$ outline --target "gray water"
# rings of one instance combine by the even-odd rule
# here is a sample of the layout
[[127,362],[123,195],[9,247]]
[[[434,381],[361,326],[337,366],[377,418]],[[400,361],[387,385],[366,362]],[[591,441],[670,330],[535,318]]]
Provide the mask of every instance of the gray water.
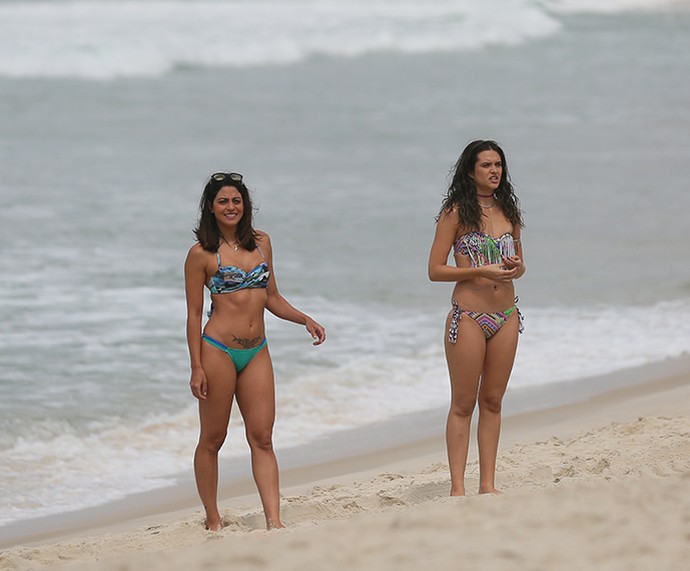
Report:
[[[562,16],[560,33],[516,46],[490,46],[456,53],[376,53],[350,58],[318,56],[288,65],[262,65],[232,68],[184,66],[161,76],[99,80],[0,77],[0,244],[0,477],[6,521],[73,507],[137,491],[119,476],[135,473],[144,487],[159,485],[187,466],[196,433],[194,403],[188,393],[181,264],[191,243],[198,199],[207,174],[222,168],[242,172],[254,193],[258,227],[269,232],[275,245],[277,282],[287,298],[328,326],[329,343],[314,351],[300,328],[268,320],[279,387],[278,445],[300,443],[323,430],[337,430],[446,403],[447,383],[440,341],[451,286],[427,281],[426,260],[449,170],[468,140],[493,137],[502,144],[525,215],[524,245],[528,273],[517,284],[527,322],[513,381],[515,387],[552,383],[681,354],[690,350],[690,329],[676,317],[690,307],[690,271],[687,264],[688,185],[686,172],[690,157],[690,13],[662,13]],[[228,455],[242,452],[241,436],[230,443]]]

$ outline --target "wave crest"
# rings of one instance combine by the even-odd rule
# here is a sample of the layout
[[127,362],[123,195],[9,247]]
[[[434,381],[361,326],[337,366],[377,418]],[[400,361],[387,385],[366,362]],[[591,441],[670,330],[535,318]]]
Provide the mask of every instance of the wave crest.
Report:
[[179,0],[121,1],[106,0],[97,2],[79,0],[68,2],[0,3],[0,76],[17,77],[107,79],[119,77],[156,77],[180,68],[199,67],[221,67],[293,64],[314,56],[353,57],[379,52],[418,53],[477,49],[491,45],[514,45],[555,33],[561,25],[540,7],[526,0],[487,0],[479,4],[473,0],[434,0],[427,2],[380,0],[341,2],[334,0],[291,1],[253,0],[183,2]]

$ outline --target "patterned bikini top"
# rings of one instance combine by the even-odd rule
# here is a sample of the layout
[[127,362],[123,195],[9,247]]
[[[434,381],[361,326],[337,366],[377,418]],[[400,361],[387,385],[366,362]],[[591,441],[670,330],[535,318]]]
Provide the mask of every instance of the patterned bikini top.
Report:
[[459,237],[455,243],[454,249],[457,254],[469,256],[473,267],[483,266],[493,264],[501,263],[504,257],[510,257],[516,255],[515,245],[515,241],[511,233],[507,232],[497,238],[483,232],[477,231],[473,231]]
[[[206,285],[212,294],[223,294],[232,293],[243,289],[258,288],[266,288],[268,284],[270,273],[268,264],[264,261],[248,272],[236,266],[222,266],[219,251],[217,254],[218,267],[218,271],[210,277]],[[257,245],[260,255],[266,260],[261,250]]]

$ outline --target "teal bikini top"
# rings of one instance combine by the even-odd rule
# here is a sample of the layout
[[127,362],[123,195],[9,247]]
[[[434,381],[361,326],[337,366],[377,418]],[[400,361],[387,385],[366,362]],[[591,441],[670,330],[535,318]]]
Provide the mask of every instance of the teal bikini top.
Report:
[[455,243],[454,249],[457,254],[469,256],[473,267],[483,266],[493,264],[501,263],[504,257],[508,257],[515,256],[516,252],[515,247],[516,242],[511,233],[507,232],[497,238],[483,232],[477,231],[473,231],[459,237]]
[[[254,288],[266,288],[268,284],[270,273],[268,264],[264,261],[248,272],[236,266],[222,266],[219,251],[217,254],[218,267],[218,271],[210,277],[206,285],[212,294],[223,294],[232,293],[240,290]],[[264,260],[266,259],[258,246],[256,247]]]

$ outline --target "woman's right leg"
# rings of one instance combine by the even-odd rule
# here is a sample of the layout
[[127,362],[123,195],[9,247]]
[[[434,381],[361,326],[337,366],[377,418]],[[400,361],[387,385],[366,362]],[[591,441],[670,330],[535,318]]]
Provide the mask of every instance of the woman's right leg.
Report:
[[218,349],[202,343],[202,363],[208,384],[207,399],[199,401],[200,428],[199,440],[194,457],[194,466],[197,489],[206,513],[206,527],[211,530],[219,530],[222,526],[222,521],[217,504],[218,472],[218,453],[226,437],[236,385],[236,374],[234,365],[229,357]]
[[450,496],[460,496],[465,495],[464,481],[469,445],[470,430],[473,411],[476,403],[479,384],[486,348],[486,339],[481,329],[471,318],[464,316],[458,323],[457,343],[452,344],[446,339],[451,317],[450,315],[446,324],[446,333],[445,348],[451,384],[451,404],[447,422],[446,438],[451,481]]

